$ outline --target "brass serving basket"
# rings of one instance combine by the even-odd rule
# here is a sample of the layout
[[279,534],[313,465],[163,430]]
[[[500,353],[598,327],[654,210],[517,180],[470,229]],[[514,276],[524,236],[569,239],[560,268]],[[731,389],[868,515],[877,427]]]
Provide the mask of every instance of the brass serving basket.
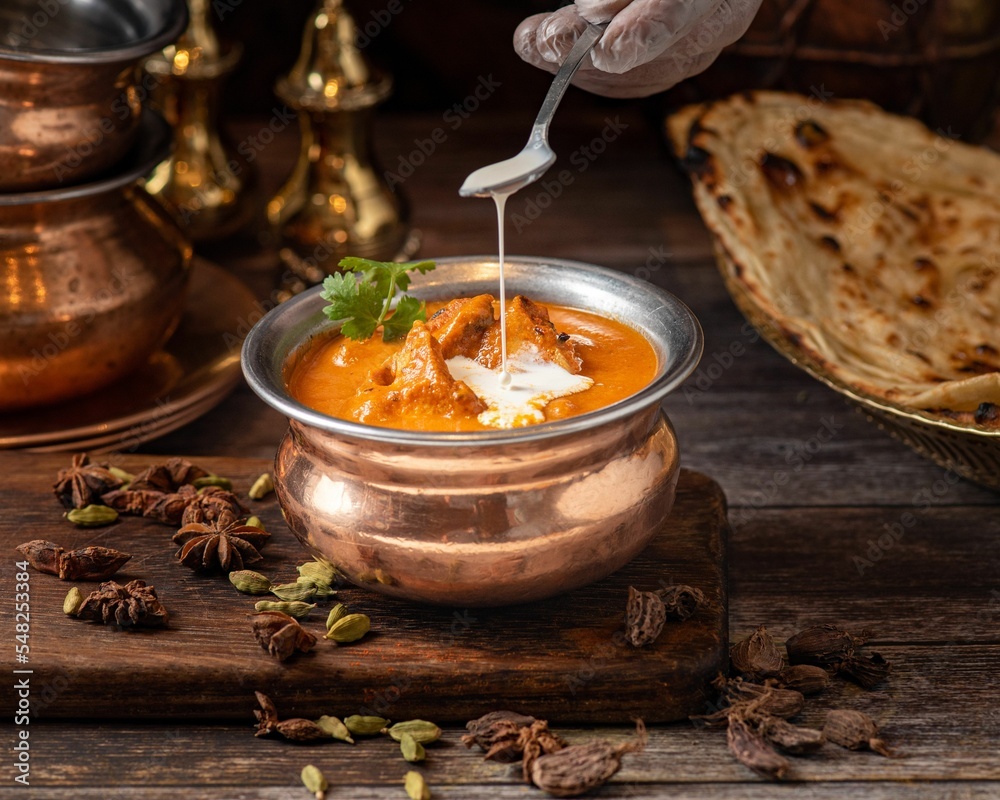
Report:
[[740,311],[768,343],[783,356],[815,378],[846,398],[860,410],[867,419],[926,458],[969,480],[993,490],[1000,491],[1000,429],[990,430],[948,419],[923,411],[904,406],[865,392],[837,378],[800,347],[784,335],[776,321],[759,307],[738,277],[735,262],[717,239],[715,245],[716,260],[728,291]]

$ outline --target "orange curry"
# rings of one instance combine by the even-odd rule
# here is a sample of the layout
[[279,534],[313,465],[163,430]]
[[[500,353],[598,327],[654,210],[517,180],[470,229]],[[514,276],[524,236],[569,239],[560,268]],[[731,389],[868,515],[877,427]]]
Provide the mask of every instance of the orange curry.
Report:
[[[498,304],[490,294],[427,305],[428,322],[416,322],[405,339],[386,344],[378,334],[360,342],[338,335],[317,339],[295,363],[288,378],[288,392],[300,402],[330,416],[377,426],[416,430],[465,431],[490,429],[477,418],[487,408],[465,382],[452,378],[446,360],[462,355],[499,372],[501,356]],[[658,366],[654,349],[639,332],[623,324],[589,312],[558,306],[545,307],[518,295],[506,306],[508,356],[512,357],[526,345],[532,345],[540,359],[594,380],[592,385],[582,391],[549,401],[543,410],[546,422],[600,409],[628,397],[652,381]]]

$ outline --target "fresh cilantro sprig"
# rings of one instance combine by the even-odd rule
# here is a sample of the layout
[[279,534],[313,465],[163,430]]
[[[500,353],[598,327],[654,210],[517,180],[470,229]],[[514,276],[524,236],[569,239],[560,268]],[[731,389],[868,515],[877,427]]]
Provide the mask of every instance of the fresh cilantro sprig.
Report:
[[347,257],[338,262],[344,272],[328,276],[324,281],[321,297],[329,302],[323,312],[332,320],[345,320],[340,331],[349,338],[359,340],[368,339],[381,325],[383,341],[389,342],[406,335],[416,320],[426,320],[425,305],[413,296],[401,295],[393,311],[391,303],[397,292],[403,292],[410,286],[410,272],[426,273],[436,268],[433,261],[425,261],[404,263],[380,262],[358,257]]

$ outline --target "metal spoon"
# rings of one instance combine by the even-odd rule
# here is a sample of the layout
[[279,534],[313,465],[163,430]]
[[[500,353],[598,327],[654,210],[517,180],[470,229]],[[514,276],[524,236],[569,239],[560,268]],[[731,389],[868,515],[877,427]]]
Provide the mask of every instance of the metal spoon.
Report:
[[586,56],[603,34],[604,26],[588,24],[587,29],[580,35],[556,74],[534,123],[527,143],[520,153],[512,158],[477,169],[468,176],[459,190],[461,196],[487,197],[493,194],[510,194],[538,180],[555,161],[556,157],[548,142],[548,131],[551,120],[573,76]]

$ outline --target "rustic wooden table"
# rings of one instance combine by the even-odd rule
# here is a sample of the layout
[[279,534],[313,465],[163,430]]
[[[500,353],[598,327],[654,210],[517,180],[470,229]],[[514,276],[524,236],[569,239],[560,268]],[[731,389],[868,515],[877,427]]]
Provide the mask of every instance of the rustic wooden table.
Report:
[[[996,680],[1000,657],[1000,519],[997,495],[956,478],[877,430],[835,394],[801,373],[759,340],[732,305],[713,264],[709,239],[691,202],[687,182],[673,167],[658,130],[631,105],[601,107],[573,96],[553,136],[565,181],[537,186],[510,201],[509,252],[581,259],[641,276],[673,292],[692,307],[706,330],[706,348],[700,371],[665,404],[678,432],[685,465],[713,476],[728,493],[732,526],[730,573],[730,636],[736,640],[763,623],[780,639],[811,623],[838,622],[877,630],[877,649],[896,664],[894,675],[882,688],[869,693],[842,682],[807,705],[805,724],[820,724],[826,708],[849,707],[865,710],[877,720],[900,757],[892,759],[828,747],[815,758],[795,759],[790,780],[778,786],[761,780],[729,757],[722,733],[679,724],[654,728],[646,752],[628,757],[622,770],[597,796],[639,798],[992,798],[1000,796],[1000,683]],[[331,798],[400,798],[405,765],[390,741],[377,742],[362,751],[346,747],[301,748],[253,738],[250,725],[46,722],[32,722],[32,787],[48,798],[295,798],[308,796],[297,778],[304,763],[316,763],[332,781]],[[380,119],[376,137],[383,164],[391,169],[438,127],[447,137],[403,183],[425,257],[496,252],[493,204],[459,199],[456,189],[467,172],[519,147],[530,119],[501,119],[483,110],[454,130],[437,116]],[[147,453],[271,457],[286,422],[242,386],[216,409],[188,426],[141,448]],[[425,770],[436,798],[516,798],[542,796],[520,783],[512,768],[483,761],[458,743],[459,729],[450,727]],[[207,256],[238,272],[265,300],[273,288],[275,256],[250,236],[204,250]],[[297,138],[290,128],[256,153],[266,191],[276,187],[294,159]],[[600,734],[624,741],[630,731],[561,728],[571,741]],[[246,143],[264,128],[245,123],[234,131]]]

